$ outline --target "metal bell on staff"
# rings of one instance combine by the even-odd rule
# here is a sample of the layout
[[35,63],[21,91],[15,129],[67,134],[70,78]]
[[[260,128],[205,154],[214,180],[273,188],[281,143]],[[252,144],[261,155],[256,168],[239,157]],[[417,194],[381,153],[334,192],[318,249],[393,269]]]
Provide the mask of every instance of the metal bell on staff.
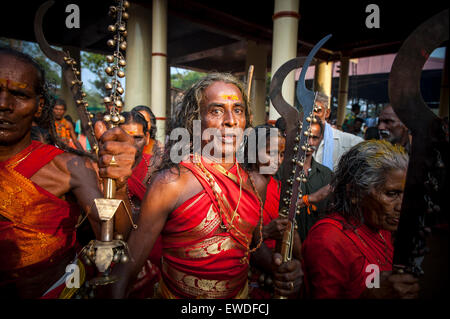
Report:
[[[121,203],[126,207],[122,200],[115,199],[116,183],[114,179],[106,178],[103,182],[103,186],[104,198],[98,198],[94,200],[102,223],[101,228],[101,238],[92,242],[86,247],[84,257],[95,264],[101,276],[90,280],[89,284],[92,286],[105,285],[113,282],[117,279],[110,275],[111,263],[126,262],[129,261],[127,244],[123,241],[123,237],[119,233],[113,239],[114,231],[114,216]],[[105,70],[106,74],[113,79],[104,86],[111,94],[103,98],[105,104],[113,104],[108,113],[104,115],[103,120],[109,129],[117,126],[126,120],[117,110],[123,106],[121,95],[124,91],[117,78],[122,78],[126,75],[122,69],[126,64],[124,57],[120,50],[126,51],[126,43],[123,35],[126,31],[126,24],[122,21],[127,19],[129,14],[124,11],[129,7],[129,2],[121,0],[117,6],[110,6],[109,15],[116,18],[116,24],[108,26],[108,31],[115,32],[114,38],[107,41],[108,46],[115,47],[114,54],[106,56],[106,61],[111,64]],[[111,166],[117,165],[116,159],[113,156],[109,164]]]

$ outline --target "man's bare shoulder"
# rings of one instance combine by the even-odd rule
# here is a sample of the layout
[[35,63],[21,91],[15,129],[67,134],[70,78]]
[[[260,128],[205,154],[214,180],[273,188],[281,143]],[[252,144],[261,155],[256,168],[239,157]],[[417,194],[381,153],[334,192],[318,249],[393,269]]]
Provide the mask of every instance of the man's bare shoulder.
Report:
[[174,167],[158,171],[154,173],[150,180],[150,185],[153,187],[157,186],[159,187],[176,188],[180,187],[181,189],[191,182],[196,179],[193,173],[188,169],[182,166]]
[[56,168],[62,173],[70,174],[70,173],[86,169],[93,170],[93,165],[91,159],[87,157],[72,153],[68,152],[64,152],[56,156],[49,164],[52,164]]
[[150,181],[149,189],[146,195],[148,198],[156,196],[163,200],[169,200],[173,203],[172,209],[174,209],[180,205],[185,201],[199,193],[203,188],[201,184],[190,170],[182,166],[181,166],[159,171],[153,175]]
[[31,180],[40,186],[56,196],[59,197],[76,188],[81,187],[85,188],[88,191],[98,187],[98,184],[96,174],[92,164],[89,158],[70,153],[64,152],[54,157],[50,162],[45,165],[32,176]]

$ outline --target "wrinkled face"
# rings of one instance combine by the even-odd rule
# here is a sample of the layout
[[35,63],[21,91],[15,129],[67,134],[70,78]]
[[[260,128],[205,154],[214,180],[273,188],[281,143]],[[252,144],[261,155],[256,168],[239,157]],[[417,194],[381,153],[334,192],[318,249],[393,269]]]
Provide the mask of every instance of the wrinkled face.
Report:
[[241,144],[243,137],[243,132],[246,126],[245,107],[244,101],[241,93],[238,87],[233,84],[221,82],[215,82],[204,90],[204,96],[200,104],[200,112],[202,135],[202,146],[208,145],[214,148],[216,152],[205,152],[208,154],[217,158],[224,159],[234,158],[237,148]]
[[308,143],[312,151],[308,151],[306,152],[306,156],[311,156],[317,149],[322,139],[323,134],[319,125],[313,123],[311,126],[311,132],[308,139]]
[[0,145],[13,145],[26,138],[27,134],[29,135],[34,117],[38,117],[42,109],[45,100],[35,92],[35,86],[38,81],[38,77],[37,70],[30,64],[9,55],[1,54],[0,59]]
[[373,228],[391,231],[396,231],[398,226],[400,215],[406,178],[406,171],[398,169],[388,172],[385,184],[379,189],[372,189],[369,195],[364,198],[362,202],[363,208],[363,214],[365,223]]
[[[280,136],[274,136],[269,138],[266,142],[265,151],[258,153],[257,160],[257,164],[260,170],[260,174],[274,175],[277,171],[284,159],[285,147],[285,138]],[[263,167],[266,170],[262,170]]]
[[394,144],[396,143],[400,143],[406,139],[408,135],[408,130],[404,124],[400,120],[394,112],[393,107],[386,107],[381,113],[379,117],[379,122],[378,126],[380,133],[380,138],[390,142]]
[[147,138],[148,132],[143,133],[143,125],[137,123],[132,122],[125,124],[121,124],[120,127],[126,132],[134,138],[134,144],[137,149],[136,158],[136,159],[140,159],[141,156],[144,148],[147,143]]
[[64,115],[66,110],[65,109],[63,105],[55,105],[53,109],[54,116],[57,121],[58,119],[58,121],[62,119]]
[[328,119],[330,115],[331,110],[328,108],[326,108],[322,102],[317,101],[316,104],[319,110],[316,113],[314,110],[314,116],[315,114],[316,118],[320,118],[321,122],[324,123],[325,123],[326,119]]

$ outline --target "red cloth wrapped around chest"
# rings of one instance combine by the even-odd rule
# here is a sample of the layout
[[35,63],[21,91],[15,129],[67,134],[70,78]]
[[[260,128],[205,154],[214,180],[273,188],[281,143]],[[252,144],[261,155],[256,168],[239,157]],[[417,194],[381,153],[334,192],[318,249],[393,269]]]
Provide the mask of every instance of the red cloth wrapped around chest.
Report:
[[[163,257],[162,272],[165,284],[177,295],[181,297],[231,298],[239,292],[247,280],[248,264],[246,259],[253,232],[260,218],[260,208],[258,199],[252,191],[244,188],[240,189],[239,184],[210,165],[203,163],[205,167],[214,179],[214,192],[207,176],[198,166],[191,162],[183,162],[181,165],[189,169],[205,189],[187,201],[170,214],[162,233],[163,241]],[[245,172],[241,169],[240,173],[244,182],[248,177]],[[236,166],[228,172],[236,177],[237,171]],[[221,223],[228,225],[229,230],[225,231],[220,227]]]

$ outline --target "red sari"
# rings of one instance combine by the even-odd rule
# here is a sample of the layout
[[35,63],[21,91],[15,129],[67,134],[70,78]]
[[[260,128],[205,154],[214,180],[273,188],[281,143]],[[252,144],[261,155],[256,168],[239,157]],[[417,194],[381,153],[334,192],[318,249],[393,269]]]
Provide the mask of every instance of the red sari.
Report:
[[[269,224],[274,219],[278,218],[279,214],[279,205],[281,186],[281,182],[276,180],[271,176],[266,191],[266,197],[263,210],[263,225],[265,226]],[[249,286],[249,293],[250,299],[268,299],[272,298],[272,287],[266,287],[263,283],[259,281],[261,276],[264,273],[255,267],[251,267],[251,276]],[[276,240],[272,239],[266,239],[264,242],[267,247],[274,252],[276,244]]]
[[[278,218],[279,214],[279,206],[281,186],[281,182],[271,177],[267,187],[266,198],[264,205],[263,220],[263,225],[265,226],[269,224],[274,219]],[[268,239],[264,241],[264,242],[268,248],[275,250],[276,241],[272,239]]]
[[[0,162],[0,213],[7,221],[0,220],[0,286],[13,283],[18,277],[27,276],[31,277],[39,274],[41,270],[58,263],[65,256],[73,250],[76,240],[76,231],[75,227],[79,214],[78,208],[55,196],[30,180],[35,173],[63,151],[53,146],[47,145],[37,141],[32,141],[31,145],[5,162]],[[50,288],[51,283],[47,283]]]
[[136,196],[141,202],[145,194],[147,186],[144,181],[147,174],[149,166],[152,155],[146,154],[142,154],[142,159],[138,164],[133,170],[132,174],[127,181],[130,194]]
[[371,229],[364,224],[356,227],[350,224],[339,214],[335,213],[317,222],[310,230],[302,247],[305,294],[307,298],[331,298],[335,299],[358,298],[366,288],[366,279],[368,275],[372,275],[373,271],[365,270],[369,264],[378,265],[380,271],[392,271],[393,250],[392,237],[389,231],[382,230],[378,232]]
[[[161,274],[160,270],[161,268],[162,244],[161,236],[159,236],[153,247],[148,259],[137,277],[137,279],[132,288],[130,293],[129,298],[149,298],[153,297],[154,291],[154,285],[160,280]],[[132,174],[128,180],[128,186],[130,195],[135,196],[140,201],[142,201],[148,185],[143,181],[147,175],[152,155],[143,153],[141,160],[133,170]]]
[[[181,165],[190,170],[205,189],[184,203],[171,213],[162,232],[163,238],[163,249],[162,280],[159,287],[163,298],[247,298],[248,254],[253,232],[260,218],[260,209],[259,202],[252,189],[247,189],[243,182],[242,195],[239,202],[240,187],[238,169],[236,165],[228,171],[219,165],[205,163],[202,159],[203,169],[193,162],[182,162]],[[247,173],[239,166],[239,172],[244,182],[248,179]],[[221,229],[221,223],[227,226],[228,230]]]

